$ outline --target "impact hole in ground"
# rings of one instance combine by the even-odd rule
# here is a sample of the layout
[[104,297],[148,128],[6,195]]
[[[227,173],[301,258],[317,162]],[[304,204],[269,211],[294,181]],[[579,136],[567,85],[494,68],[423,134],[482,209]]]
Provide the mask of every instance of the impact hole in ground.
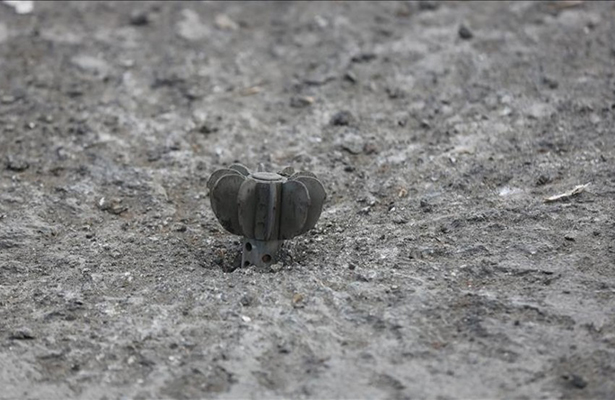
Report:
[[272,257],[268,254],[266,254],[262,256],[262,260],[264,263],[268,263],[271,262]]

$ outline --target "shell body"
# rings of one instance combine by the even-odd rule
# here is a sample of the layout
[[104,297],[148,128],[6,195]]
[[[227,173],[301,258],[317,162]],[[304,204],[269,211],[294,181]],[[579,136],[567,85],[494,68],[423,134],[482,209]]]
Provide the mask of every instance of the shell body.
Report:
[[[322,184],[313,174],[305,172],[290,173],[288,167],[281,173],[256,172],[252,173],[242,164],[233,164],[228,168],[217,170],[211,176],[207,185],[210,190],[211,206],[218,220],[225,229],[233,234],[245,237],[243,263],[262,265],[271,264],[277,260],[277,255],[271,254],[273,248],[279,248],[282,240],[287,240],[307,232],[315,226],[321,213],[326,194]],[[259,258],[255,258],[253,254],[246,255],[254,250],[258,252],[260,247],[268,251]],[[280,243],[272,247],[273,242]]]

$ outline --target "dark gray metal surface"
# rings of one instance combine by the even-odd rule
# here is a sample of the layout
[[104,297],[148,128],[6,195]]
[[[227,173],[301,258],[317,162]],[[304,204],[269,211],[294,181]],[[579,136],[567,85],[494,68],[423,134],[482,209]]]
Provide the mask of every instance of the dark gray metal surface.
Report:
[[244,236],[242,265],[268,266],[277,262],[282,242],[304,233],[313,228],[319,219],[326,196],[324,187],[314,174],[307,172],[295,172],[292,167],[288,167],[278,174],[260,171],[252,173],[242,164],[234,164],[229,167],[215,171],[211,176],[207,184],[209,189],[212,209],[223,227],[232,234]]

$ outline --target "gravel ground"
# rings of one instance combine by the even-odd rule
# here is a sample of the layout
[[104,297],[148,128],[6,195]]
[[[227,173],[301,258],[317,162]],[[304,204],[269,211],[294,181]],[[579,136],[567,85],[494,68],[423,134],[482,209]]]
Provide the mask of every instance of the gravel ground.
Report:
[[[319,399],[612,398],[615,388],[615,3],[584,2],[392,3],[309,2],[305,3],[110,3],[100,2],[36,3],[33,13],[20,15],[4,3],[0,8],[0,399],[87,399],[308,398]],[[318,174],[329,194],[320,221],[311,232],[284,244],[287,255],[281,271],[236,268],[241,239],[224,232],[211,211],[206,183],[212,171],[238,161],[254,169],[260,163],[273,172],[287,165]],[[576,194],[550,202],[545,199],[586,184]]]

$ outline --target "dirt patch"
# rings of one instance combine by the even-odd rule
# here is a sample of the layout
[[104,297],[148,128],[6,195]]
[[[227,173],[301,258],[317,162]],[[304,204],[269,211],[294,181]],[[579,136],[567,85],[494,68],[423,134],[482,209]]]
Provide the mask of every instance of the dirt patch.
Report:
[[[615,220],[614,126],[615,104],[615,4],[606,2],[378,3],[317,2],[313,3],[57,3],[42,2],[24,16],[0,4],[0,388],[0,398],[336,398],[610,398],[615,390]],[[222,230],[210,208],[206,182],[212,171],[235,162],[276,171],[287,165],[318,174],[329,194],[317,228],[285,244],[285,265],[274,274],[237,266],[240,241]],[[545,203],[545,199],[589,183],[583,192]]]

